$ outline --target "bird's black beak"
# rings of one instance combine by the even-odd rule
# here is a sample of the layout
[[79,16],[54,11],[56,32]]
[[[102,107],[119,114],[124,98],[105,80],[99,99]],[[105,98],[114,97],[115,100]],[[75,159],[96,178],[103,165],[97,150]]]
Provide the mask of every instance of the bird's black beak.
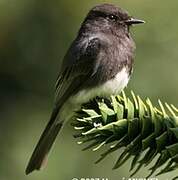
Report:
[[125,21],[125,22],[127,25],[138,24],[145,23],[145,21],[131,17],[131,18]]

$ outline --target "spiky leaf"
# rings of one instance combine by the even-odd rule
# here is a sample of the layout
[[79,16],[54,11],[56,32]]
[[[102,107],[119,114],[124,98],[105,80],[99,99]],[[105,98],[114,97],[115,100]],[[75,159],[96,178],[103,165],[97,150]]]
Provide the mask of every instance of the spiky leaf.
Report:
[[178,110],[174,105],[170,105],[166,103],[163,104],[160,100],[158,100],[159,108],[153,106],[149,98],[144,102],[140,97],[131,92],[131,98],[126,97],[125,93],[123,91],[121,95],[115,96],[111,96],[111,99],[99,99],[90,102],[83,106],[82,110],[78,112],[77,117],[72,125],[74,126],[78,133],[75,137],[80,138],[79,144],[83,144],[90,143],[85,146],[84,150],[93,148],[93,151],[97,151],[105,145],[108,144],[110,145],[105,147],[108,148],[105,153],[103,153],[96,163],[98,163],[111,153],[123,147],[125,148],[121,155],[118,158],[113,168],[115,169],[119,167],[133,156],[130,169],[132,177],[141,167],[148,165],[158,154],[159,156],[154,165],[150,168],[150,172],[147,177],[151,176],[158,168],[163,167],[156,175],[159,175],[174,170],[178,168]]

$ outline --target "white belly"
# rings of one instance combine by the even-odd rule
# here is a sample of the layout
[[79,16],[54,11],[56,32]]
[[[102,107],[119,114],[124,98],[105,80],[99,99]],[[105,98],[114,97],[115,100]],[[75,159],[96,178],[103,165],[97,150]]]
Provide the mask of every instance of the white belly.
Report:
[[101,85],[100,86],[89,89],[86,89],[82,90],[72,97],[71,100],[77,104],[79,103],[79,104],[87,102],[91,99],[92,99],[97,96],[104,96],[104,97],[117,94],[121,92],[127,85],[129,80],[128,73],[126,69],[127,68],[123,68],[114,78]]
[[76,111],[80,109],[81,104],[85,103],[97,96],[108,97],[106,96],[114,95],[119,93],[127,86],[129,79],[128,74],[126,69],[124,68],[116,75],[114,79],[108,81],[100,86],[89,89],[85,89],[80,91],[75,95],[69,98],[69,99],[63,106],[60,111],[59,115],[61,119],[66,120],[70,119],[73,115],[74,111]]

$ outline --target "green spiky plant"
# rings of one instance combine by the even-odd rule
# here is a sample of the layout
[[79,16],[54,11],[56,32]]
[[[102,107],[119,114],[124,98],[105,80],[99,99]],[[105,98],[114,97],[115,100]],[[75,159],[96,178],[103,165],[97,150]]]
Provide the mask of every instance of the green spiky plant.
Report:
[[[118,168],[131,157],[133,157],[130,168],[131,176],[135,175],[143,165],[148,165],[157,155],[159,156],[154,165],[150,168],[150,172],[147,177],[150,177],[158,168],[162,168],[155,174],[158,175],[169,172],[178,168],[178,110],[173,104],[169,105],[158,100],[159,108],[154,107],[149,99],[144,102],[140,97],[131,92],[132,98],[128,98],[123,91],[121,95],[115,96],[111,96],[110,100],[108,99],[97,99],[88,103],[83,106],[81,111],[77,113],[77,117],[72,124],[77,131],[77,134],[73,137],[80,138],[78,144],[87,144],[84,149],[85,150],[92,148],[94,152],[101,148],[105,145],[108,144],[106,152],[103,153],[97,161],[97,163],[104,159],[109,154],[123,147],[124,147],[124,150],[116,162],[113,168],[114,169]],[[178,178],[175,176],[174,180]]]

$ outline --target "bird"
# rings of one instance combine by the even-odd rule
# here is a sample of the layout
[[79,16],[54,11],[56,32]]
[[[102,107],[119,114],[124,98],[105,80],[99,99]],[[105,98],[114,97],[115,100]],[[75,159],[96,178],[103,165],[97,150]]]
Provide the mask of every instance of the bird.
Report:
[[127,85],[133,70],[133,65],[135,53],[135,43],[131,36],[130,29],[132,25],[144,23],[144,21],[130,16],[128,12],[118,6],[111,4],[104,3],[95,6],[90,10],[82,23],[77,35],[71,44],[66,54],[63,59],[59,74],[56,81],[55,88],[55,101],[52,113],[48,122],[33,152],[26,169],[26,174],[28,174],[35,170],[40,170],[45,166],[50,149],[51,149],[58,134],[66,122],[74,115],[76,111],[80,109],[82,104],[87,102],[97,96],[100,97],[106,97],[120,93]]

